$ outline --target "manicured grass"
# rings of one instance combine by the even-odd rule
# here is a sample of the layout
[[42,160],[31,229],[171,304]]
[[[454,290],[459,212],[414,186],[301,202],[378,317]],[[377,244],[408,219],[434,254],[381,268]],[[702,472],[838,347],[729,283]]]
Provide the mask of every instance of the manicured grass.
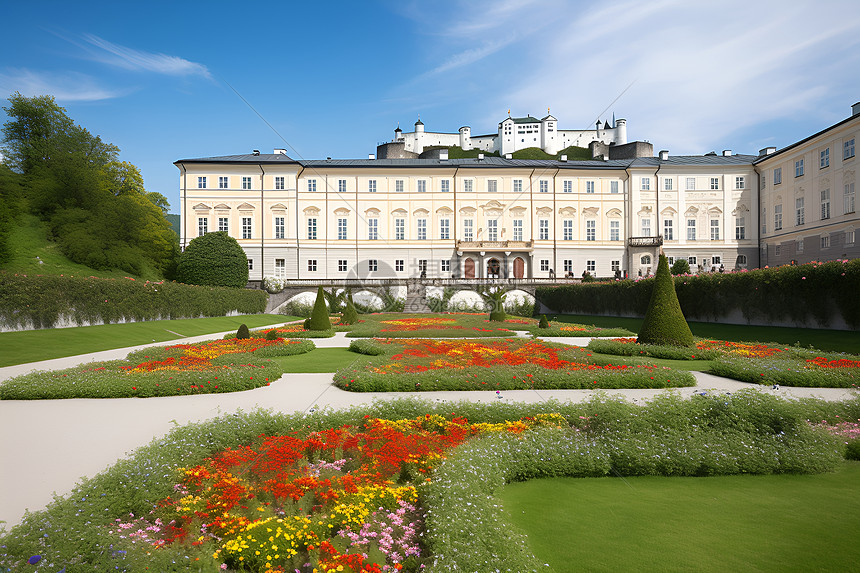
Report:
[[354,362],[365,357],[345,348],[317,348],[306,354],[284,357],[272,358],[283,368],[285,373],[332,373],[342,368],[347,368]]
[[710,370],[711,361],[707,360],[679,360],[645,357],[622,357],[615,355],[596,353],[592,352],[593,357],[603,362],[613,363],[613,360],[620,362],[622,358],[624,364],[645,364],[668,367],[678,370],[706,372]]
[[[790,345],[798,342],[805,347],[812,346],[816,349],[860,354],[860,331],[844,331],[817,329],[741,325],[695,322],[688,322],[694,336],[720,340],[775,342]],[[593,324],[600,327],[622,327],[637,333],[643,321],[639,318],[598,316],[584,315],[546,315],[551,322],[578,323]]]
[[728,476],[701,478],[633,477],[623,478],[559,478],[506,485],[501,497],[512,520],[528,534],[528,543],[542,563],[548,563],[554,572],[581,571],[855,571],[860,563],[860,546],[855,539],[860,528],[860,462],[845,462],[835,473],[819,475]]
[[220,317],[141,322],[58,329],[49,329],[0,333],[0,367],[106,350],[179,339],[186,337],[235,330],[243,323],[252,328],[282,323],[297,319],[289,316],[263,314],[228,317]]

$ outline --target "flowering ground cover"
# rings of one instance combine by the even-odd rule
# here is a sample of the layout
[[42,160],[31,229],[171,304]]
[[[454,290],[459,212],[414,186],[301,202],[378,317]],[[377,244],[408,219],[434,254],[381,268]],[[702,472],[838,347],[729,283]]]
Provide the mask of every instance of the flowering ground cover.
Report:
[[[811,416],[828,421],[860,417],[860,400],[837,403],[783,400],[754,391],[685,400],[669,393],[642,407],[597,393],[588,403],[492,404],[451,403],[436,404],[415,400],[381,402],[348,410],[286,415],[263,411],[232,414],[175,429],[99,475],[76,486],[67,498],[58,498],[45,510],[27,514],[20,525],[0,533],[0,571],[26,571],[34,561],[38,570],[51,571],[279,571],[422,571],[546,570],[505,515],[498,497],[506,483],[547,476],[706,475],[746,473],[814,473],[830,471],[842,464],[838,439],[805,422]],[[793,499],[791,508],[806,513],[803,499]],[[563,543],[582,543],[570,535]]]
[[463,340],[381,339],[353,342],[351,349],[371,357],[339,371],[334,378],[335,385],[349,391],[521,390],[526,389],[574,388],[663,388],[695,385],[695,379],[690,373],[652,365],[627,363],[623,360],[611,362],[594,358],[586,349],[536,340],[507,338],[502,340]]
[[361,314],[361,322],[353,326],[347,336],[359,338],[391,337],[406,338],[464,338],[513,336],[516,331],[524,331],[537,324],[537,320],[518,317],[510,317],[504,322],[489,322],[487,313],[476,314],[464,313],[426,314],[380,313],[380,314]]
[[179,344],[161,347],[157,346],[130,353],[125,360],[89,363],[63,370],[34,372],[9,379],[0,384],[0,399],[43,399],[144,397],[233,392],[265,386],[278,379],[283,373],[282,368],[270,358],[304,353],[314,349],[313,342],[281,339],[269,340],[261,338],[237,339],[233,338],[192,344]]

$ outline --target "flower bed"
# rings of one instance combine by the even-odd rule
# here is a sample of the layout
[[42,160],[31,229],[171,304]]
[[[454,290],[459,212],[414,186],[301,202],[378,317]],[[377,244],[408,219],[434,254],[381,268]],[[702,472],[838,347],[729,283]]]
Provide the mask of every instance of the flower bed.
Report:
[[602,388],[664,388],[696,385],[694,377],[688,373],[650,365],[613,364],[596,360],[585,349],[535,340],[511,339],[487,341],[474,340],[462,341],[400,339],[383,339],[351,346],[351,350],[374,357],[339,372],[334,377],[335,385],[345,390],[354,391],[512,390],[519,389]]
[[777,384],[789,386],[844,388],[857,388],[860,383],[860,361],[856,360],[857,356],[850,356],[829,354],[817,355],[812,351],[804,351],[792,348],[790,352],[783,355],[763,358],[726,355],[716,358],[711,365],[711,372],[717,375],[757,384],[772,385]]
[[510,318],[503,322],[490,322],[487,314],[454,313],[431,315],[421,314],[383,313],[361,315],[362,322],[353,326],[347,336],[359,338],[392,337],[405,338],[455,338],[500,337],[511,336],[516,330],[528,330],[531,325],[537,325],[534,319]]
[[529,328],[529,332],[536,337],[608,337],[615,336],[617,337],[633,335],[635,333],[623,328],[603,328],[592,325],[556,323],[551,324],[549,328],[540,328],[536,326]]
[[76,367],[57,371],[39,371],[9,379],[0,384],[0,399],[45,399],[147,397],[232,392],[256,388],[270,384],[283,374],[281,367],[268,358],[300,354],[310,351],[315,347],[310,341],[276,339],[271,341],[259,338],[233,339],[197,343],[152,347],[129,354],[126,360],[87,363]]

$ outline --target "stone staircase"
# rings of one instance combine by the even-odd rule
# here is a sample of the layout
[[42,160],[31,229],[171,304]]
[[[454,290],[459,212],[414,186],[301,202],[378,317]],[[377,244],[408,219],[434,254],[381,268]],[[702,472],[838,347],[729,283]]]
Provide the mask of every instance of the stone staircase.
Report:
[[407,295],[404,307],[404,313],[428,313],[432,312],[427,303],[426,296],[426,287],[420,283],[416,282],[408,285],[407,290]]

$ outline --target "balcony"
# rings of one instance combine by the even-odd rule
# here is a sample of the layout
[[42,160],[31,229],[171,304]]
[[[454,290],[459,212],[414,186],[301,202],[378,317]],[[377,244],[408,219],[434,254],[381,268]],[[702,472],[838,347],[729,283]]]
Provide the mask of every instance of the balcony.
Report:
[[658,247],[663,245],[663,236],[657,235],[659,236],[645,237],[628,237],[628,246],[633,247]]
[[464,252],[493,251],[529,251],[533,250],[533,241],[465,241],[457,240],[457,251]]

